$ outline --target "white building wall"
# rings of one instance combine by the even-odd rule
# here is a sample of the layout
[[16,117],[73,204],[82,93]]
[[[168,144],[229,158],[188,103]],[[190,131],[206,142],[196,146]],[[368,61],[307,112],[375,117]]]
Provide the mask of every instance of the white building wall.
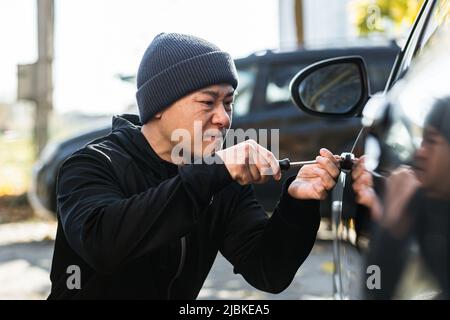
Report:
[[[349,3],[354,0],[303,0],[303,17],[305,46],[320,46],[329,45],[334,46],[350,42],[356,39],[356,35],[348,9]],[[279,0],[280,49],[289,49],[296,46],[295,18],[294,9],[294,0]]]

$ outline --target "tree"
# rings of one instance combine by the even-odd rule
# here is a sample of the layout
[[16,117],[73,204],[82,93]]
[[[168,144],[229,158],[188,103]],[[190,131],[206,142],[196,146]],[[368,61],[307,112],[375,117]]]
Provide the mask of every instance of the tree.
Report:
[[355,17],[355,22],[359,35],[363,36],[367,36],[372,33],[400,33],[404,27],[408,27],[412,24],[420,9],[423,0],[356,0],[353,6]]

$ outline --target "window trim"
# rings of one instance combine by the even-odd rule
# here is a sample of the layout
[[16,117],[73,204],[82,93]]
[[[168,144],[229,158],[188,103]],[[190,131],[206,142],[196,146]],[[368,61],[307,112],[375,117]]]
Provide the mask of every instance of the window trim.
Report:
[[[406,72],[409,68],[409,66],[404,70],[400,70],[400,67],[404,64],[405,56],[411,49],[414,50],[411,56],[410,61],[411,62],[417,53],[417,49],[423,36],[423,33],[426,28],[428,21],[430,17],[430,11],[432,11],[437,0],[424,0],[421,8],[418,14],[407,41],[402,49],[399,53],[396,59],[391,73],[389,77],[384,91],[386,92],[400,79],[401,79]],[[419,32],[419,35],[417,36],[416,32]]]

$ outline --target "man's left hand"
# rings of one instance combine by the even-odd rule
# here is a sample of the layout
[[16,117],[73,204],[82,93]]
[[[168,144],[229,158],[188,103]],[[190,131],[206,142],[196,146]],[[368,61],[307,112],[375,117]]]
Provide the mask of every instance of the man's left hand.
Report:
[[339,164],[339,156],[334,155],[328,150],[323,147],[320,151],[320,156],[316,157],[317,164],[305,165],[300,169],[296,178],[290,185],[288,189],[288,192],[291,197],[298,199],[310,199],[323,200],[326,198],[328,191],[334,187],[336,183],[336,179],[340,173]]

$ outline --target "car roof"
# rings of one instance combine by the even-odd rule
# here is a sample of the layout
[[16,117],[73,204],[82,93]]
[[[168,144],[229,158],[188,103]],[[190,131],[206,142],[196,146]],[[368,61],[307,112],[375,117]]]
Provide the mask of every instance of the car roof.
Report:
[[[382,56],[391,57],[395,55],[399,52],[400,48],[393,40],[389,45],[369,46],[355,46],[314,49],[302,48],[288,51],[270,50],[266,50],[255,52],[246,57],[234,59],[235,64],[238,69],[241,69],[253,64],[266,63],[285,63],[298,62],[299,60],[314,61],[334,57],[359,54],[364,56],[371,55],[376,55],[381,58]],[[136,79],[136,75],[120,74],[119,77],[122,81],[135,83]]]
[[317,49],[309,50],[311,49],[300,49],[292,51],[276,51],[268,50],[254,53],[244,58],[235,59],[235,63],[238,69],[239,68],[252,64],[261,63],[287,63],[302,60],[319,60],[323,57],[333,57],[358,54],[365,55],[379,55],[386,54],[387,56],[391,56],[397,53],[401,49],[393,42],[390,46],[374,46],[370,47],[366,46],[361,46],[337,48]]

